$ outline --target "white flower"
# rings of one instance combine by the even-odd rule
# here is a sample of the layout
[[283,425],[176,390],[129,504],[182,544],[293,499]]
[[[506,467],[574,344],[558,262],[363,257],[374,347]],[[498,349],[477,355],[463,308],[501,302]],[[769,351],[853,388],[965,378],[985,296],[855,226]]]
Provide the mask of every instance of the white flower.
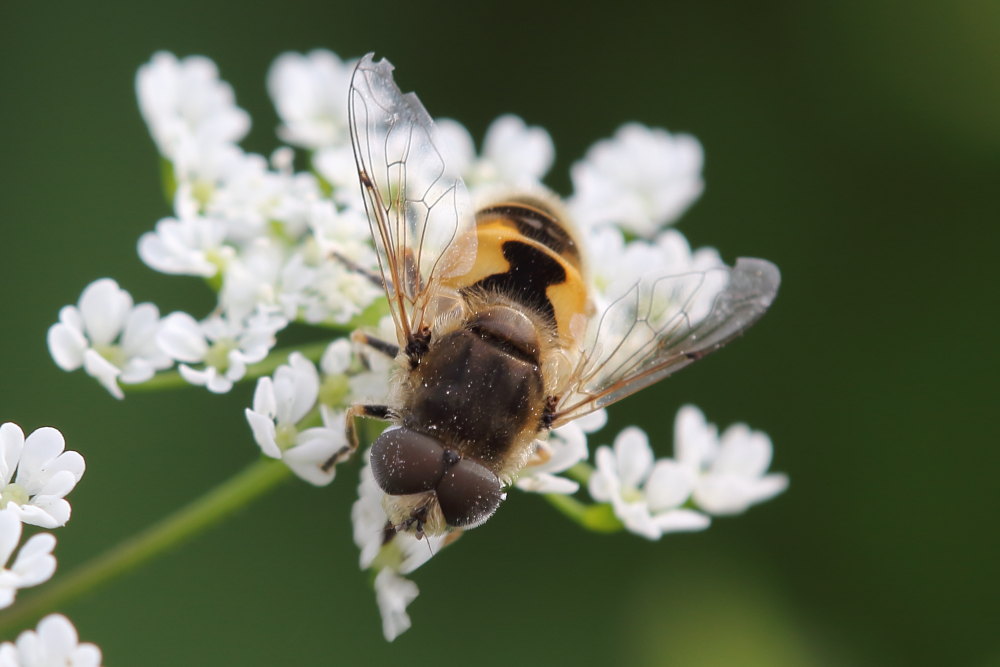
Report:
[[353,503],[351,513],[354,543],[359,547],[359,566],[363,571],[371,567],[383,546],[387,517],[382,507],[382,498],[384,494],[377,484],[367,462],[370,458],[370,452],[366,451],[363,456],[366,463],[360,475],[357,500]]
[[[356,351],[363,361],[353,367],[348,379],[349,395],[352,403],[386,403],[392,387],[392,376],[397,367],[396,359],[365,345],[358,345]],[[328,375],[345,372],[353,358],[350,351],[337,341],[326,350],[321,362],[321,368]],[[395,322],[390,315],[386,315],[380,321],[373,334],[375,338],[391,343],[396,340]]]
[[279,297],[287,315],[296,314],[311,323],[345,324],[362,312],[384,294],[382,288],[353,267],[358,267],[378,276],[378,258],[372,246],[367,218],[361,213],[351,209],[340,211],[328,200],[313,205],[309,213],[309,225],[312,235],[287,262],[282,275],[282,292]]
[[322,468],[333,456],[342,452],[347,445],[344,411],[336,411],[320,405],[320,414],[323,426],[308,429],[300,433],[296,445],[283,453],[282,459],[299,477],[312,484],[318,486],[329,484],[335,475],[333,466],[327,471]]
[[51,552],[55,545],[55,539],[50,533],[42,533],[32,536],[20,549],[12,565],[8,569],[7,564],[16,549],[22,534],[22,523],[16,512],[10,509],[0,510],[0,608],[5,608],[13,602],[17,589],[38,585],[48,580],[55,571],[56,561]]
[[[681,275],[724,266],[715,248],[703,248],[693,251],[684,235],[673,229],[666,230],[651,240],[636,239],[626,243],[620,230],[613,227],[600,227],[588,231],[585,238],[593,273],[592,277],[598,296],[605,300],[618,298],[630,288],[644,279]],[[722,286],[714,284],[700,289],[705,294]],[[701,277],[692,277],[692,284],[700,284]],[[669,296],[668,291],[662,290],[663,296]]]
[[319,391],[319,376],[314,365],[298,352],[289,356],[289,364],[280,366],[275,372],[273,378],[263,377],[258,382],[253,401],[253,409],[246,409],[245,414],[256,441],[266,456],[282,459],[298,476],[315,485],[326,485],[334,479],[335,469],[324,470],[322,466],[346,445],[343,413],[322,411],[324,426],[299,430],[299,422],[315,407]]
[[327,50],[314,50],[308,54],[284,53],[275,60],[268,73],[267,82],[268,90],[284,124],[278,128],[278,134],[283,141],[309,149],[317,149],[338,144],[346,144],[348,140],[347,123],[348,93],[354,66],[354,61],[343,61],[334,53]]
[[299,318],[311,324],[346,324],[361,313],[372,303],[384,294],[383,290],[372,283],[366,276],[334,259],[328,258],[313,265],[304,254],[296,254],[289,259],[282,271],[280,302],[286,315],[291,318]]
[[223,245],[225,230],[222,221],[198,216],[177,219],[167,218],[158,221],[154,232],[147,232],[141,236],[138,245],[138,253],[143,262],[155,270],[169,274],[192,275],[210,278],[217,274],[233,255],[235,249]]
[[133,307],[132,297],[113,280],[106,278],[91,283],[83,292],[76,306],[65,306],[59,312],[59,321],[48,329],[47,341],[50,352],[57,365],[68,372],[83,367],[87,373],[100,381],[114,397],[121,399],[124,395],[117,382],[139,383],[150,379],[156,371],[171,366],[171,359],[155,344],[156,333],[160,326],[159,312],[155,305],[146,302]]
[[788,480],[785,474],[766,474],[772,455],[772,443],[765,433],[751,430],[744,424],[735,424],[724,431],[720,437],[716,426],[707,422],[702,412],[695,406],[690,405],[680,408],[675,423],[675,446],[678,463],[688,469],[696,478],[692,499],[698,507],[714,515],[728,515],[741,513],[750,506],[772,498],[787,488]]
[[384,293],[381,288],[356,269],[353,264],[377,275],[379,262],[371,244],[367,218],[354,211],[340,211],[328,200],[313,202],[306,214],[311,235],[298,245],[281,268],[276,299],[289,319],[301,319],[310,323],[346,324],[362,312]]
[[51,529],[66,524],[71,514],[70,505],[64,498],[82,477],[85,467],[83,456],[74,451],[64,451],[65,443],[62,434],[54,428],[44,427],[33,432],[25,439],[23,432],[16,424],[8,422],[0,426],[0,509],[7,509],[19,517],[23,522]]
[[0,644],[0,667],[97,667],[101,664],[102,656],[100,649],[92,643],[80,643],[76,629],[66,617],[59,614],[51,614],[40,621],[36,630],[26,630],[19,635],[15,643],[7,642]]
[[281,275],[288,258],[286,245],[278,239],[262,236],[243,246],[238,254],[228,260],[223,277],[222,286],[219,292],[219,305],[229,319],[240,321],[261,308],[277,309],[280,303]]
[[405,609],[417,596],[419,591],[416,584],[402,576],[411,572],[426,562],[449,541],[446,535],[426,536],[420,541],[409,533],[395,533],[390,541],[385,542],[387,518],[382,503],[384,494],[375,481],[369,464],[371,452],[365,452],[366,464],[362,471],[358,489],[359,495],[352,508],[353,535],[360,552],[360,565],[362,569],[378,568],[375,584],[376,599],[382,616],[384,635],[390,642],[412,625]]
[[[258,443],[265,454],[273,458],[280,458],[282,450],[292,446],[297,435],[296,426],[316,404],[319,387],[319,376],[314,365],[298,352],[291,354],[287,365],[279,366],[273,376],[259,379],[254,395],[253,410],[247,409],[246,415]],[[278,444],[277,439],[280,430],[282,443]]]
[[498,117],[488,129],[484,140],[482,154],[477,158],[473,139],[467,129],[457,121],[449,119],[436,120],[438,140],[446,154],[448,167],[461,175],[469,187],[492,185],[525,186],[539,183],[551,167],[554,160],[554,145],[548,132],[540,127],[528,127],[521,118],[509,114]]
[[[331,407],[339,407],[358,402],[358,397],[365,395],[357,393],[356,387],[367,388],[372,380],[366,377],[374,373],[370,370],[359,370],[363,367],[361,363],[355,363],[355,353],[352,343],[347,339],[340,338],[328,345],[320,360],[319,366],[324,376],[320,392],[320,401],[325,405]],[[387,384],[387,377],[385,373],[379,373],[381,380],[381,394],[384,398]]]
[[351,366],[353,359],[353,353],[351,343],[346,339],[335,339],[324,351],[319,364],[320,368],[325,375],[342,375],[347,373]]
[[288,167],[284,151],[275,151],[276,164],[272,165],[261,155],[245,152],[233,144],[199,145],[184,141],[173,164],[177,188],[174,198],[175,216],[182,219],[202,215],[223,223],[225,241],[235,245],[249,243],[276,233],[289,241],[297,240],[306,229],[308,208],[321,197],[317,178],[309,173],[293,173]]
[[375,578],[375,598],[382,616],[382,631],[389,642],[410,628],[410,618],[406,612],[406,607],[415,600],[419,591],[416,584],[400,575],[411,572],[427,562],[444,544],[446,537],[441,535],[418,540],[409,533],[395,533],[390,541],[385,541],[387,517],[382,507],[383,493],[376,482],[368,463],[370,452],[365,452],[365,466],[361,472],[361,480],[358,486],[358,498],[351,509],[351,520],[354,526],[354,542],[361,551],[360,560],[361,569],[378,568],[378,574]]
[[407,606],[419,595],[419,589],[415,583],[399,575],[394,570],[384,569],[376,576],[374,583],[377,603],[382,617],[383,631],[386,641],[391,641],[411,627],[411,622],[406,610]]
[[370,469],[370,451],[364,454],[365,465],[361,472],[358,490],[358,498],[352,507],[353,537],[360,550],[360,568],[365,569],[375,566],[392,569],[403,574],[411,573],[429,560],[447,542],[447,535],[426,536],[419,540],[410,532],[397,532],[389,543],[384,542],[385,530],[388,519],[383,507],[384,493],[376,482]]
[[516,481],[516,486],[524,492],[573,494],[580,488],[578,483],[555,474],[566,470],[588,458],[587,434],[601,429],[607,421],[607,411],[602,409],[554,429],[547,440],[539,440],[536,445],[548,458],[541,463],[525,467]]
[[[664,336],[678,342],[691,339],[691,333],[711,311],[719,294],[729,283],[730,272],[713,248],[692,251],[685,237],[675,229],[666,230],[651,240],[637,239],[627,243],[621,231],[613,227],[591,229],[585,236],[590,253],[595,307],[602,317],[592,319],[584,337],[584,348],[607,352],[607,357],[601,359],[605,368],[624,368],[664,343]],[[604,348],[608,341],[614,341],[614,347]]]
[[659,228],[674,221],[697,199],[704,187],[701,175],[703,156],[702,148],[694,137],[684,134],[672,135],[665,130],[646,127],[636,123],[630,123],[621,127],[612,139],[600,141],[589,150],[583,160],[573,165],[571,172],[575,192],[568,204],[578,224],[584,227],[614,223],[640,236],[652,236]]
[[237,145],[226,143],[198,143],[194,137],[185,137],[178,142],[171,159],[177,191],[174,198],[175,211],[178,217],[187,217],[207,211],[220,188],[249,167],[266,164],[260,156],[246,153]]
[[286,173],[270,169],[268,163],[262,156],[247,153],[224,178],[205,205],[206,213],[223,220],[227,221],[227,238],[233,241],[247,243],[266,237],[278,230],[281,236],[288,241],[296,241],[306,231],[308,224],[308,213],[312,204],[320,199],[321,195],[316,177],[308,173]]
[[358,490],[358,498],[352,507],[353,538],[360,551],[359,561],[361,569],[377,568],[378,572],[375,581],[376,598],[383,621],[383,629],[386,639],[391,641],[410,627],[410,621],[405,608],[418,596],[417,585],[402,576],[415,570],[437,553],[448,541],[448,535],[426,536],[421,541],[408,532],[397,532],[386,542],[387,516],[383,508],[384,493],[378,486],[370,468],[370,451],[364,453],[365,465],[361,472]]
[[150,62],[139,68],[136,79],[136,89],[141,112],[162,155],[172,160],[179,144],[189,138],[199,145],[239,142],[249,129],[251,120],[246,112],[236,106],[232,89],[226,82],[219,80],[216,65],[206,57],[194,56],[179,60],[171,53],[157,52]]
[[[359,266],[375,273],[379,272],[377,256],[371,244],[371,233],[368,220],[364,212],[352,209],[340,211],[327,199],[313,204],[309,211],[309,227],[316,245],[316,256],[311,258],[311,262],[330,261],[331,254],[336,253],[350,260]],[[356,172],[353,185],[357,185]]]
[[[184,379],[193,384],[205,386],[214,393],[227,393],[235,383],[245,375],[247,365],[263,360],[274,345],[276,332],[286,326],[287,322],[283,317],[266,309],[260,309],[244,318],[214,315],[199,323],[188,313],[174,312],[166,317],[156,339],[160,347],[173,358],[182,363],[179,370]],[[203,368],[197,369],[188,364],[203,363]]]
[[710,519],[702,513],[681,507],[690,496],[694,487],[694,476],[688,469],[674,461],[665,458],[654,462],[654,456],[645,433],[637,427],[628,427],[616,437],[613,450],[605,445],[597,449],[596,456],[596,469],[589,480],[589,492],[597,501],[610,502],[616,515],[630,531],[652,540],[658,539],[666,532],[701,530],[708,527]]
[[352,146],[347,144],[330,146],[318,150],[314,153],[312,162],[316,171],[332,188],[331,198],[336,204],[364,213],[364,203]]

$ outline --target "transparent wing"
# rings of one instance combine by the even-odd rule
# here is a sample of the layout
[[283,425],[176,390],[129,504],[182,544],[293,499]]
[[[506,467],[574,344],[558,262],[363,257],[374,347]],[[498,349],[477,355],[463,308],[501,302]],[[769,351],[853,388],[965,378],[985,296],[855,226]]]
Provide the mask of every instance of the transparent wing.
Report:
[[583,354],[565,392],[561,395],[553,416],[553,427],[615,402],[666,377],[723,346],[757,321],[772,303],[780,283],[780,273],[775,265],[763,259],[740,258],[734,267],[725,266],[675,275],[651,275],[643,278],[610,300],[600,316],[594,319],[587,331]]
[[433,315],[435,297],[441,280],[467,272],[475,260],[474,216],[466,189],[460,177],[448,169],[441,152],[435,145],[435,128],[430,117],[414,93],[403,94],[393,80],[393,66],[385,59],[375,62],[369,53],[357,65],[352,79],[349,97],[349,125],[354,153],[382,278],[401,344],[408,342],[414,332],[419,332]]

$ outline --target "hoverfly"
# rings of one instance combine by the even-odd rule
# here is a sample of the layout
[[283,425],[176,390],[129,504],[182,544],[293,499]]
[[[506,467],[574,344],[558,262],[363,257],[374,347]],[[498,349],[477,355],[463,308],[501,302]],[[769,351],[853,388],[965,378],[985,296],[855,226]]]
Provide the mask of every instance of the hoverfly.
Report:
[[347,411],[348,455],[357,448],[356,418],[364,416],[393,422],[371,445],[371,467],[384,496],[387,539],[402,530],[419,537],[481,525],[497,510],[507,487],[538,451],[537,440],[551,429],[617,401],[660,380],[726,344],[761,317],[776,295],[781,278],[776,266],[764,260],[741,258],[734,265],[676,274],[677,267],[659,267],[616,290],[598,309],[589,286],[585,254],[561,204],[553,195],[539,192],[509,192],[473,211],[463,180],[450,170],[435,142],[435,127],[414,93],[403,94],[392,78],[393,65],[368,54],[356,67],[349,92],[349,124],[356,164],[384,288],[396,330],[396,344],[361,334],[354,337],[398,361],[391,393],[386,405],[355,405]]

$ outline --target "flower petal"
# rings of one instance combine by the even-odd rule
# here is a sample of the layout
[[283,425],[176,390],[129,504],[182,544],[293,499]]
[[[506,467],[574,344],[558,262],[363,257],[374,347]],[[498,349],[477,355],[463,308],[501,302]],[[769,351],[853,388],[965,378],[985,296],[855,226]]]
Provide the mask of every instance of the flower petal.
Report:
[[454,173],[464,174],[468,172],[476,158],[475,144],[471,134],[460,122],[449,118],[435,119],[434,124],[436,132],[435,143],[440,146],[446,158],[445,162]]
[[708,424],[703,413],[695,405],[684,405],[678,412],[675,420],[674,439],[674,445],[677,461],[695,471],[699,471],[706,467],[714,457],[717,446],[717,430],[714,425]]
[[534,493],[575,494],[579,489],[579,484],[575,481],[547,473],[538,473],[527,477],[522,477],[517,480],[516,485],[521,490]]
[[528,127],[520,117],[510,114],[499,116],[488,128],[483,145],[483,159],[494,164],[503,182],[512,183],[541,180],[551,167],[555,156],[555,149],[549,133],[541,127]]
[[655,513],[679,507],[689,498],[695,487],[695,475],[690,469],[670,459],[663,459],[656,462],[644,488],[646,499],[651,511]]
[[132,297],[113,280],[108,277],[91,283],[82,293],[78,305],[87,334],[93,344],[106,345],[115,340],[123,328],[125,320],[133,305]]
[[4,484],[9,483],[19,463],[24,444],[24,437],[23,432],[18,425],[11,422],[7,422],[0,426],[0,481]]
[[22,523],[15,512],[8,510],[0,510],[0,570],[6,565],[17,546],[20,541],[22,533]]
[[618,475],[623,486],[630,488],[639,488],[650,472],[653,465],[654,457],[647,435],[640,428],[632,426],[625,429],[615,438],[614,446]]
[[164,352],[174,359],[189,363],[195,363],[203,360],[208,351],[208,344],[198,322],[190,314],[183,312],[173,312],[164,319],[156,337],[157,343]]
[[41,533],[33,536],[22,546],[11,569],[20,579],[19,587],[25,587],[37,585],[49,579],[56,569],[56,560],[51,553],[55,546],[56,540],[50,533]]
[[57,365],[65,371],[73,371],[83,366],[83,355],[88,346],[87,339],[80,330],[59,322],[51,326],[47,333],[47,344],[50,354]]
[[95,350],[91,348],[86,350],[84,354],[84,369],[86,373],[96,379],[116,398],[120,400],[124,398],[124,394],[116,381],[121,373],[120,369],[102,356]]
[[245,415],[253,434],[254,439],[265,455],[276,459],[281,458],[281,451],[276,442],[276,432],[275,425],[272,419],[265,414],[251,410],[248,407],[245,411]]
[[47,468],[65,450],[65,441],[62,434],[58,430],[51,427],[43,427],[34,431],[26,438],[17,473],[16,481],[31,493],[37,493],[52,475]]
[[384,569],[376,576],[375,583],[376,599],[381,613],[383,624],[383,632],[387,641],[391,641],[407,630],[412,625],[406,610],[407,606],[419,595],[419,590],[415,583],[388,569]]
[[76,647],[78,642],[78,636],[74,627],[65,616],[54,614],[44,618],[37,626],[37,631],[41,644],[46,648],[46,653],[53,658],[60,657],[66,659]]
[[697,511],[685,509],[679,509],[659,514],[654,517],[654,522],[658,528],[663,533],[696,531],[705,529],[710,526],[711,521],[709,517]]
[[620,494],[619,484],[613,451],[608,446],[600,446],[595,453],[596,470],[592,474],[588,483],[588,491],[593,498],[601,502],[610,502],[613,497]]
[[770,465],[773,451],[770,438],[763,432],[753,431],[744,424],[736,424],[726,429],[721,436],[719,450],[712,468],[712,472],[737,474],[749,477],[758,477],[766,472]]

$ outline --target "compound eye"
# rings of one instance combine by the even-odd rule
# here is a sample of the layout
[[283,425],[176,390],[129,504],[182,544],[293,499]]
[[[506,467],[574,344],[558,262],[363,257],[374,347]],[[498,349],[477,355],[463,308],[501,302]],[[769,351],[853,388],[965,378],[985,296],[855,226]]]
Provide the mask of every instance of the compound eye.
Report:
[[475,527],[486,521],[496,510],[503,497],[500,481],[495,474],[483,466],[467,459],[462,459],[447,470],[436,489],[439,504],[448,525],[455,527]]
[[445,472],[446,465],[444,449],[436,439],[404,427],[383,432],[374,442],[371,451],[371,468],[376,481],[382,490],[391,495],[403,495],[419,493],[435,489]]

